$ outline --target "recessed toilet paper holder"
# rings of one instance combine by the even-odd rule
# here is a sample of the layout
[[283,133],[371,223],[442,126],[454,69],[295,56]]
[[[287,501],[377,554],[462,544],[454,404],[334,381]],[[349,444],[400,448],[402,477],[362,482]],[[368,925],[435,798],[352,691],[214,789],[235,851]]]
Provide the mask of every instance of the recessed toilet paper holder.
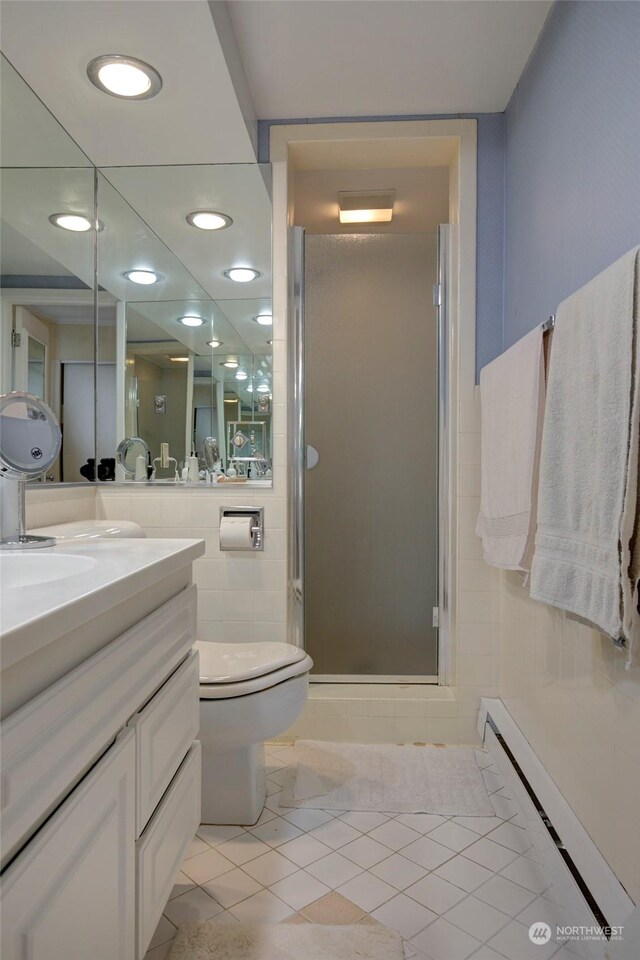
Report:
[[[245,548],[254,551],[264,551],[264,507],[239,506],[237,507],[220,507],[220,526],[225,517],[250,517],[253,521],[251,529],[251,534],[252,546]],[[225,547],[220,543],[220,551],[237,550],[238,548]]]

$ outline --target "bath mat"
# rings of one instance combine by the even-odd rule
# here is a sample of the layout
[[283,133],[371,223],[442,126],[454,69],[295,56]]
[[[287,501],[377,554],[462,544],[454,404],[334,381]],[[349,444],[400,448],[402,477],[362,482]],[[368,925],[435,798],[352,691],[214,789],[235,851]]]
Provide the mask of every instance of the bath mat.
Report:
[[428,813],[446,816],[494,816],[494,813],[473,748],[337,743],[314,741],[296,741],[294,762],[283,785],[280,803],[284,807],[301,807],[349,811],[380,811],[398,813]]
[[250,925],[227,921],[223,923],[211,922],[187,921],[180,926],[167,960],[302,960],[397,960],[403,960],[403,946],[399,936],[381,925],[328,926],[311,924],[278,924]]

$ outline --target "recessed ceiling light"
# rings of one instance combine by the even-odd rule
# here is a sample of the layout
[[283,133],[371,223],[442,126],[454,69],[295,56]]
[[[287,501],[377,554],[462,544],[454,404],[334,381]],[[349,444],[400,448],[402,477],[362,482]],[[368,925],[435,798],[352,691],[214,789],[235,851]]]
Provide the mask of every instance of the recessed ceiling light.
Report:
[[158,72],[150,65],[136,58],[119,55],[104,55],[94,59],[88,64],[87,73],[92,83],[100,90],[113,96],[126,99],[145,99],[155,96],[160,90],[162,86],[162,80]]
[[259,324],[265,326],[271,326],[273,322],[272,314],[261,314],[255,317],[255,321]]
[[125,271],[124,277],[134,283],[142,285],[151,285],[159,281],[162,277],[161,275],[153,271],[144,269]]
[[189,357],[184,357],[172,356],[174,357],[169,357],[169,360],[173,362],[187,362],[189,361]]
[[249,282],[261,276],[260,272],[252,268],[243,267],[241,268],[231,268],[224,271],[224,275],[233,281],[242,283]]
[[248,385],[246,388],[246,391],[251,393],[252,391],[253,393],[253,387],[252,385]]
[[268,384],[264,383],[266,384],[261,384],[257,387],[257,391],[261,393],[265,393],[269,392],[270,388]]
[[187,222],[191,225],[199,229],[212,231],[224,229],[232,225],[233,221],[231,217],[217,211],[201,210],[189,213],[186,217]]
[[215,339],[211,339],[213,340],[208,341],[208,345],[212,348],[215,349],[221,346],[223,342],[219,340]]
[[339,210],[339,218],[341,223],[362,223],[385,222],[391,221],[393,214],[395,191],[389,190],[366,193],[360,192],[338,192]]
[[239,362],[235,360],[228,360],[220,364],[223,366],[230,369],[237,369],[239,366]]
[[238,371],[236,374],[235,378],[240,381],[243,381],[248,379],[248,375],[247,373],[242,371]]
[[190,327],[199,327],[203,325],[204,321],[201,317],[195,316],[183,316],[178,318],[179,322],[184,325]]
[[[57,213],[49,216],[49,222],[53,225],[72,232],[86,232],[92,230],[92,221],[82,214],[70,213]],[[102,229],[102,225],[100,221],[96,221],[97,229]]]

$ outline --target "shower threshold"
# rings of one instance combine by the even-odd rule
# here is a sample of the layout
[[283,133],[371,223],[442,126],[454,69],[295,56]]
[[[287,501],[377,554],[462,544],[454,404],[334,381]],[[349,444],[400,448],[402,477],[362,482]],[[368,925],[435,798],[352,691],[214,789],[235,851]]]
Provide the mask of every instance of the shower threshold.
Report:
[[311,673],[309,679],[311,683],[352,684],[396,684],[400,685],[431,684],[438,684],[439,678],[435,675],[372,675],[360,674],[348,675],[338,674],[334,675],[328,674],[315,674]]

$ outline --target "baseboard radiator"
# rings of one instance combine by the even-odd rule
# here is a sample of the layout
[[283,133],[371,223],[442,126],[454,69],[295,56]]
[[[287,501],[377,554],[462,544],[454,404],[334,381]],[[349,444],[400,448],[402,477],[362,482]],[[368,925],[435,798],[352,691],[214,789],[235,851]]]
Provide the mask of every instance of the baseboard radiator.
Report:
[[535,847],[536,857],[553,884],[552,894],[564,927],[573,931],[569,938],[573,949],[580,951],[586,960],[625,957],[624,952],[620,953],[619,933],[635,910],[635,905],[599,851],[501,700],[482,698],[478,721],[478,732],[505,782],[507,790],[522,814]]

